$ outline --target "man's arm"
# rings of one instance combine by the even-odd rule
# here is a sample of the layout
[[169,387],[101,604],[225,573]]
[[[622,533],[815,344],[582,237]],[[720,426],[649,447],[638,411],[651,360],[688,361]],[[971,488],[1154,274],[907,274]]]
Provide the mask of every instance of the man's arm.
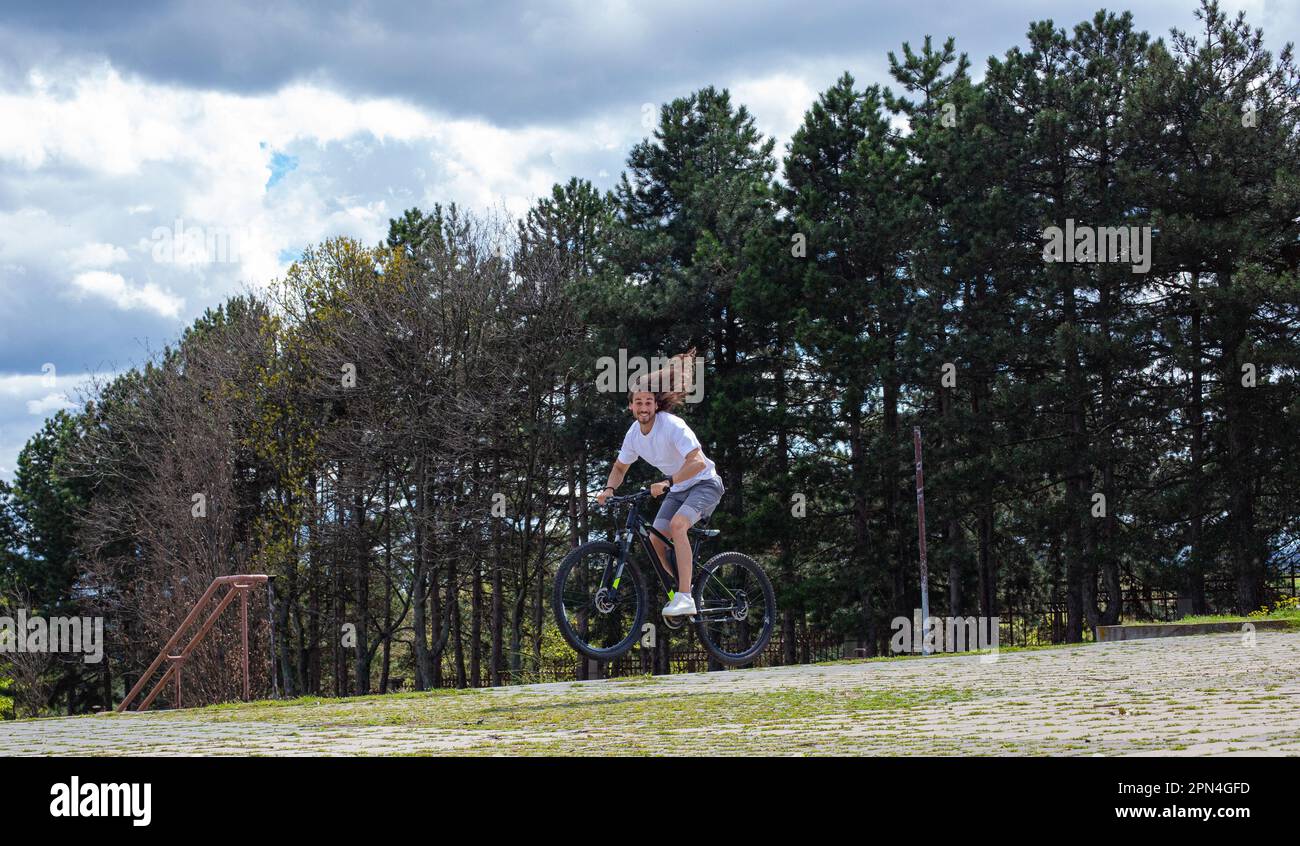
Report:
[[596,497],[597,502],[603,505],[605,502],[621,484],[630,466],[616,459],[612,467],[608,478],[607,485]]
[[687,454],[683,465],[672,478],[677,481],[688,480],[706,468],[706,462],[703,456],[702,449],[698,447]]
[[[690,478],[704,469],[706,465],[701,448],[697,447],[688,453],[682,466],[673,477],[666,477],[668,482],[682,481]],[[668,486],[663,480],[651,485],[651,495],[657,497],[661,495],[667,490]]]

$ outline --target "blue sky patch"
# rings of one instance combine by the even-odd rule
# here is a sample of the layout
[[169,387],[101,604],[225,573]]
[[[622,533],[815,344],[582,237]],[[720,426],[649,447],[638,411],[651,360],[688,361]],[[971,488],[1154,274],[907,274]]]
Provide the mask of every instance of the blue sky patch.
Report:
[[273,152],[270,163],[271,175],[266,185],[268,189],[275,185],[287,175],[298,167],[299,161],[297,157],[278,152]]

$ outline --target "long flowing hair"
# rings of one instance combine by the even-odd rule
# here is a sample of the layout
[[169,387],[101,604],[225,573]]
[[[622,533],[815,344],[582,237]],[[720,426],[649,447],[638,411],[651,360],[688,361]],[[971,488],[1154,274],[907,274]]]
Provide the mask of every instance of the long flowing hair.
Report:
[[656,411],[673,411],[683,404],[687,395],[691,393],[694,385],[695,371],[696,348],[692,347],[688,351],[675,356],[663,368],[641,376],[629,387],[629,404],[636,392],[652,391],[656,394]]

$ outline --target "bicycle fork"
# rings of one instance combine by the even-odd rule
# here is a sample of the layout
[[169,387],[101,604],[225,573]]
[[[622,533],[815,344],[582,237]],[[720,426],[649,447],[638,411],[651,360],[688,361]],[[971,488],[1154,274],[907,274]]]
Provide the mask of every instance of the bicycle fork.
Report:
[[[617,562],[607,561],[606,570],[602,578],[602,585],[609,585],[610,599],[612,604],[617,602],[617,593],[628,558],[631,542],[631,529],[626,529],[619,532],[618,542],[619,553]],[[612,580],[610,579],[612,567]]]

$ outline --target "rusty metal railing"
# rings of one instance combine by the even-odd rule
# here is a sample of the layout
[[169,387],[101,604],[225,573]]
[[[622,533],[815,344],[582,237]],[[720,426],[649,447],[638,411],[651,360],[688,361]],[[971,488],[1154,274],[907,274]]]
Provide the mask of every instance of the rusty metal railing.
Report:
[[[175,707],[182,708],[182,687],[183,669],[192,652],[203,640],[222,613],[238,595],[240,600],[243,685],[243,701],[249,701],[250,695],[248,604],[248,593],[254,586],[266,584],[270,577],[262,574],[241,574],[215,578],[145,672],[115,710],[119,713],[126,710],[165,661],[169,662],[167,669],[135,710],[143,711],[149,708],[170,679],[175,687]],[[180,653],[173,654],[173,650],[222,586],[229,588],[193,637]]]

